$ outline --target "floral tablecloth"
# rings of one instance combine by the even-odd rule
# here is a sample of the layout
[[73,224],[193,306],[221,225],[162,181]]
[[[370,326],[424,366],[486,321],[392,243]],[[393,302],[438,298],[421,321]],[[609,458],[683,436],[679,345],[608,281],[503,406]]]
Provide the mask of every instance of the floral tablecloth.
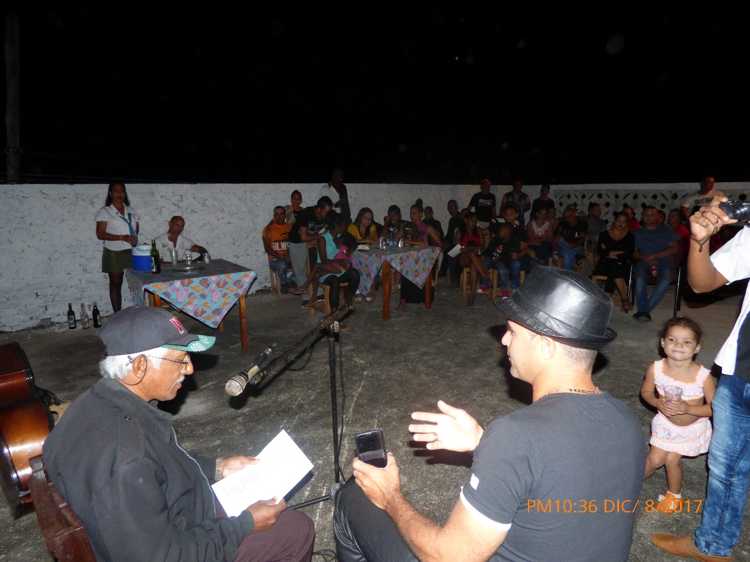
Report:
[[392,267],[420,288],[423,287],[441,250],[436,247],[426,247],[422,248],[404,248],[384,251],[380,250],[356,251],[352,256],[352,266],[360,272],[360,284],[359,292],[365,294],[369,292],[376,277],[384,262],[389,262]]
[[216,259],[205,265],[202,269],[186,273],[175,270],[168,264],[164,265],[160,274],[155,274],[128,269],[126,275],[130,290],[136,303],[144,304],[146,291],[153,293],[183,312],[212,328],[217,328],[225,316],[242,295],[246,293],[257,277],[256,273],[242,266],[220,259]]

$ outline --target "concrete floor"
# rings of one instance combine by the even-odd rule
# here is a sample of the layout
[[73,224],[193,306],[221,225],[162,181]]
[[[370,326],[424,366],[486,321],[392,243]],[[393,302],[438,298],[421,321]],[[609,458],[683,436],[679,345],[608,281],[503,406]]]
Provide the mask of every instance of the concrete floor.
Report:
[[[482,424],[519,408],[528,397],[527,387],[506,377],[496,339],[502,320],[486,298],[480,296],[472,308],[461,305],[458,293],[441,280],[432,312],[413,304],[384,323],[375,304],[359,305],[342,332],[345,431],[341,458],[345,473],[349,476],[353,433],[376,427],[383,427],[388,445],[400,462],[404,491],[422,512],[442,522],[449,513],[468,474],[469,459],[460,455],[442,454],[427,455],[409,446],[409,413],[416,409],[432,409],[439,398],[470,411]],[[299,308],[298,298],[257,295],[249,299],[251,352],[240,353],[236,312],[227,319],[225,332],[218,335],[218,345],[208,354],[193,356],[196,367],[193,385],[164,407],[175,413],[175,427],[184,447],[208,454],[256,454],[281,428],[285,428],[315,464],[314,477],[291,501],[295,503],[324,494],[333,481],[327,344],[324,339],[314,347],[309,364],[303,370],[283,372],[262,394],[250,396],[243,405],[230,404],[222,389],[227,378],[248,364],[264,346],[276,343],[282,350],[294,344],[315,325],[315,318]],[[63,400],[72,400],[99,379],[96,363],[101,349],[93,331],[57,329],[0,334],[0,342],[19,340],[30,359],[38,384],[57,393]],[[612,324],[620,336],[605,351],[601,369],[595,376],[598,386],[628,403],[641,418],[645,441],[653,414],[639,401],[639,387],[645,367],[657,357],[657,331],[672,312],[669,293],[649,324],[641,324],[617,311]],[[0,509],[0,561],[48,560],[33,513],[13,521],[6,509]],[[642,512],[638,515],[630,561],[677,560],[660,554],[648,541],[652,532],[692,532],[700,518],[695,513],[667,516]],[[724,338],[728,335],[737,310],[738,297],[731,297],[705,307],[682,310],[702,324],[706,333],[701,360],[709,365]],[[332,504],[328,501],[305,509],[317,526],[316,550],[334,548],[331,527]],[[706,456],[685,461],[684,497],[694,499],[703,498],[706,480]],[[750,515],[746,514],[743,537],[735,552],[736,560],[750,560]],[[645,483],[641,500],[652,499],[666,488],[663,472]]]

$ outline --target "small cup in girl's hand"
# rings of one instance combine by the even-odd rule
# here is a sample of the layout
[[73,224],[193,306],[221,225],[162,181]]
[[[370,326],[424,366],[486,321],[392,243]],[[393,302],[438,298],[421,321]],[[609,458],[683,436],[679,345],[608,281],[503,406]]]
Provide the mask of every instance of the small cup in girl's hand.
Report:
[[665,399],[668,401],[680,401],[682,398],[682,388],[677,386],[666,386],[664,389]]

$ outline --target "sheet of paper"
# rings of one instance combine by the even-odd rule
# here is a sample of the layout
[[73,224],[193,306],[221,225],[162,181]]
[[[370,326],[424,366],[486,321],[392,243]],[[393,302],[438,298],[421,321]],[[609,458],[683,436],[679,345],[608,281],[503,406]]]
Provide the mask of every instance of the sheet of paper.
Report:
[[313,465],[284,429],[279,434],[265,447],[257,457],[259,461],[215,483],[212,487],[215,494],[228,516],[237,516],[250,505],[262,500],[281,499],[290,491],[312,470]]
[[456,244],[448,253],[449,256],[453,258],[457,257],[460,254],[462,247],[460,244]]
[[357,249],[359,251],[368,251],[370,250],[370,246],[367,244],[358,244]]

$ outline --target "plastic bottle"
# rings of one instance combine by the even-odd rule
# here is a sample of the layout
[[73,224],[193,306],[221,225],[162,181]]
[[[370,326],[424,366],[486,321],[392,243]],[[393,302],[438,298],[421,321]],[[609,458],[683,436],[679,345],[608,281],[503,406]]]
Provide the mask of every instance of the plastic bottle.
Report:
[[87,329],[90,328],[90,320],[88,315],[86,311],[85,304],[81,302],[81,313],[80,317],[81,323],[83,329]]

